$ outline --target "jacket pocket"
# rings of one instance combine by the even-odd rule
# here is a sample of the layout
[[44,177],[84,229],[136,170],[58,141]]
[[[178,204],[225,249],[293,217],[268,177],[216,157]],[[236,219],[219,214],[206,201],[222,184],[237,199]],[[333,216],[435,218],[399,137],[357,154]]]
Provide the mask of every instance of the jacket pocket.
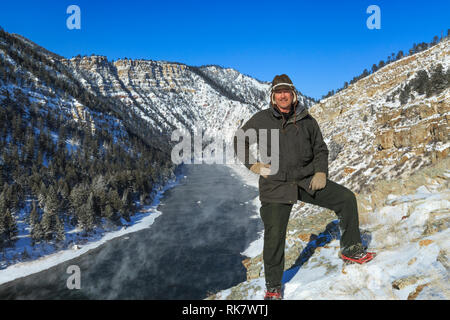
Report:
[[282,170],[278,170],[278,172],[276,174],[272,175],[268,175],[267,178],[262,177],[262,179],[265,179],[271,181],[285,182],[287,177],[287,176],[286,172]]
[[289,184],[284,182],[271,180],[261,177],[259,183],[259,190],[261,198],[269,200],[268,202],[281,202],[285,201],[289,190]]
[[314,167],[313,162],[311,162],[305,166],[300,167],[300,166],[297,167],[290,170],[287,176],[288,181],[297,181],[314,174]]

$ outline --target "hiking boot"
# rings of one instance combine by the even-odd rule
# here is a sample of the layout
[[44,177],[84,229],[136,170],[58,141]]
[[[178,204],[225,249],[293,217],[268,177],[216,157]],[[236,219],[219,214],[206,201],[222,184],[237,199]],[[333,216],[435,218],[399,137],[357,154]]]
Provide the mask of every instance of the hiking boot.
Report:
[[344,249],[339,251],[338,255],[340,259],[342,259],[345,263],[350,264],[356,263],[361,264],[362,264],[366,263],[370,261],[375,257],[376,253],[372,252],[367,252],[364,247],[360,244],[356,244]]
[[264,300],[282,300],[282,295],[280,286],[276,288],[268,288],[265,292]]

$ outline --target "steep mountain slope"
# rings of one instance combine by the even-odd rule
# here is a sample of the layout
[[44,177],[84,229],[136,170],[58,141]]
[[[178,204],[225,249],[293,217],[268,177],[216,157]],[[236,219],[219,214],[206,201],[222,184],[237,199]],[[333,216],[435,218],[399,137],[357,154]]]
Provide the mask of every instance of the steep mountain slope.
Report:
[[[116,227],[133,215],[136,207],[150,201],[157,188],[174,176],[175,165],[170,161],[170,150],[165,139],[163,144],[160,136],[150,134],[156,131],[119,101],[87,91],[77,77],[59,61],[60,57],[23,38],[0,31],[0,137],[0,246],[2,250],[2,266],[21,259],[40,256],[32,253],[37,246],[47,252],[51,247],[59,249],[69,246],[73,238],[70,233],[79,233],[79,238],[85,237],[97,227]],[[16,245],[21,249],[22,258],[17,256]]]
[[450,91],[448,86],[438,94],[429,97],[411,91],[409,101],[402,105],[398,98],[393,102],[388,98],[403,88],[415,78],[420,70],[426,70],[430,75],[437,65],[442,64],[444,71],[448,70],[450,62],[449,38],[427,50],[392,63],[384,67],[333,96],[311,107],[311,114],[316,117],[332,150],[330,172],[331,176],[338,181],[342,182],[356,192],[367,190],[376,179],[389,179],[397,177],[405,177],[421,167],[446,157],[450,147],[448,140],[448,120],[450,108]]
[[[153,127],[166,134],[177,128],[184,128],[191,130],[202,128],[208,136],[217,137],[230,136],[240,123],[260,109],[267,107],[267,103],[270,84],[260,82],[231,69],[225,69],[215,66],[193,67],[182,64],[161,61],[141,60],[120,60],[110,63],[105,57],[95,56],[89,57],[77,57],[64,61],[82,81],[89,90],[100,93],[105,96],[116,98],[133,110],[149,123]],[[312,100],[300,94],[300,99],[305,105],[310,106]]]

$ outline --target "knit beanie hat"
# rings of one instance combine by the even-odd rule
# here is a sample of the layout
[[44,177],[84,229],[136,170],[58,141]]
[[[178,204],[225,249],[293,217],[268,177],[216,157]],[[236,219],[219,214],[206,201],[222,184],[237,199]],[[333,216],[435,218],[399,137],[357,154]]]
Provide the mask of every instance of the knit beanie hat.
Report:
[[293,95],[293,102],[292,102],[295,107],[296,104],[298,99],[295,87],[292,82],[290,78],[285,74],[281,74],[283,75],[276,75],[273,80],[272,82],[271,93],[271,101],[272,105],[276,105],[274,97],[274,93],[278,91],[284,90],[288,90],[292,91]]

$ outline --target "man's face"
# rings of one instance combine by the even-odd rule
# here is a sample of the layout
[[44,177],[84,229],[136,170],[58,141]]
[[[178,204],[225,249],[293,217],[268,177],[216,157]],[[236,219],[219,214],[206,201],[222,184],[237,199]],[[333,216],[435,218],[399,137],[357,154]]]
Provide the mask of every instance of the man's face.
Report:
[[275,91],[274,97],[276,104],[280,110],[280,111],[285,112],[289,112],[293,101],[293,94],[291,90],[278,90],[280,91]]

